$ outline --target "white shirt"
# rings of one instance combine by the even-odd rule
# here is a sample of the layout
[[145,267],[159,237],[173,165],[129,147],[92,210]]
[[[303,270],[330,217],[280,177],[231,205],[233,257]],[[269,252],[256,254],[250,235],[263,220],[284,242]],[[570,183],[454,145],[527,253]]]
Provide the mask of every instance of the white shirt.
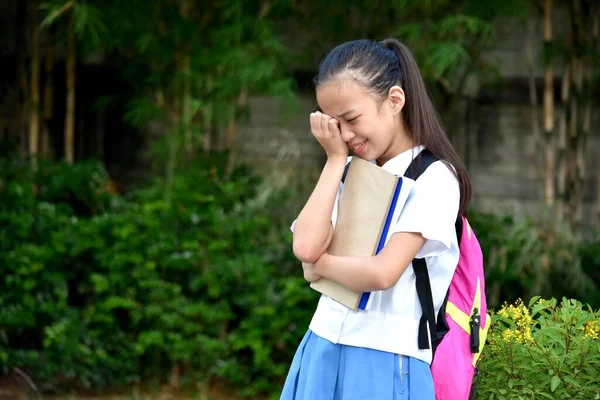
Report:
[[[417,344],[419,320],[422,314],[416,291],[414,270],[410,264],[394,287],[384,291],[371,292],[366,311],[354,311],[323,295],[320,299],[315,313],[309,327],[315,334],[334,343],[374,349],[409,356],[431,363],[432,359],[431,349],[419,350]],[[444,162],[436,161],[420,176],[414,184],[403,208],[395,211],[393,218],[395,225],[387,234],[386,244],[395,232],[419,232],[426,240],[416,258],[426,258],[432,290],[436,316],[443,301],[457,265],[459,254],[458,243],[455,230],[455,223],[459,208],[460,196],[459,184],[454,174]],[[399,176],[403,175],[410,163],[422,150],[424,146],[419,146],[395,156],[381,167]],[[332,217],[332,222],[335,227],[337,215],[337,198]],[[338,199],[343,187],[342,183],[338,192]],[[295,223],[290,227],[294,231]]]

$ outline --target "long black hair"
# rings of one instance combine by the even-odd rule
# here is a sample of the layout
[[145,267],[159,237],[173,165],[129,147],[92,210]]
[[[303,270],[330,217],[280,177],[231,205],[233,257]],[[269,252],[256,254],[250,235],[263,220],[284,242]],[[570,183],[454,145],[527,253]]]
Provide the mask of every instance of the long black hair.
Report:
[[313,82],[317,88],[326,82],[347,73],[363,85],[365,89],[381,100],[386,98],[392,86],[400,86],[405,92],[405,103],[402,113],[404,126],[416,145],[423,145],[439,159],[451,165],[459,183],[460,191],[460,200],[459,215],[464,215],[471,196],[471,181],[465,166],[452,145],[445,131],[440,118],[432,102],[417,64],[410,50],[403,43],[391,38],[378,42],[364,39],[347,42],[335,47],[320,64],[319,71]]

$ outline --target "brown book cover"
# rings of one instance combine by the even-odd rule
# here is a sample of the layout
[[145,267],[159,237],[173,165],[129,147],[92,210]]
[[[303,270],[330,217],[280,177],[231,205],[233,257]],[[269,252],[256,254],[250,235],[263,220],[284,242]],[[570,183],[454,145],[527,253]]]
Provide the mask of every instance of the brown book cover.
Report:
[[[376,165],[355,156],[351,162],[347,173],[343,189],[339,199],[337,221],[328,253],[337,256],[372,256],[377,254],[382,248],[389,229],[393,228],[392,216],[396,210],[404,205],[414,181],[397,176]],[[363,293],[356,293],[332,281],[324,278],[310,284],[311,288],[325,295],[354,310],[358,309]]]

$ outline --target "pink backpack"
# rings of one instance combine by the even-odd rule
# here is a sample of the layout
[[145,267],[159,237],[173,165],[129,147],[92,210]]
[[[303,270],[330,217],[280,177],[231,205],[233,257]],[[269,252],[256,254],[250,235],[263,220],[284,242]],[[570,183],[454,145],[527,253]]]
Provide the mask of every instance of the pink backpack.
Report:
[[[436,400],[467,400],[474,397],[477,387],[473,384],[474,378],[478,374],[477,363],[485,342],[491,319],[487,313],[482,251],[478,241],[466,218],[462,215],[455,223],[460,252],[459,261],[444,302],[436,319],[428,273],[425,259],[413,259],[413,266],[416,277],[417,291],[423,312],[419,327],[418,344],[420,349],[428,349],[430,337],[433,347],[433,360],[431,367],[435,390]],[[434,162],[438,160],[431,152],[425,150],[411,163],[404,176],[415,180]]]

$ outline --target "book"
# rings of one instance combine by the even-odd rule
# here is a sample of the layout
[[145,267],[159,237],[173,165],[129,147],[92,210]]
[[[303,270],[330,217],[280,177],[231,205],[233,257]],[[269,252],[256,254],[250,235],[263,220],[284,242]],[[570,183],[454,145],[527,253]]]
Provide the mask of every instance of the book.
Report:
[[[338,256],[373,256],[379,253],[384,247],[389,229],[393,228],[393,219],[399,215],[399,211],[405,203],[413,183],[410,179],[397,176],[386,170],[376,165],[357,157],[353,157],[349,166],[342,191],[338,200],[338,208],[337,221],[327,253]],[[353,310],[364,309],[370,293],[358,293],[348,289],[337,283],[327,279],[323,278],[310,284],[311,288],[335,300]]]

